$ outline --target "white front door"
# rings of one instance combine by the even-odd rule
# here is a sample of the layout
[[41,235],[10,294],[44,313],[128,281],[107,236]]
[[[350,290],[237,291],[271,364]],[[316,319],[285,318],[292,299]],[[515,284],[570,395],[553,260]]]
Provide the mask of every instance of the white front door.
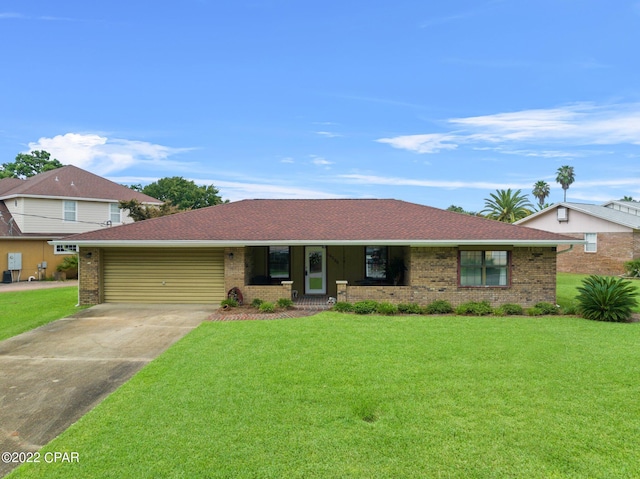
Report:
[[312,246],[308,247],[305,247],[305,294],[317,294],[322,295],[326,294],[326,248],[319,246]]

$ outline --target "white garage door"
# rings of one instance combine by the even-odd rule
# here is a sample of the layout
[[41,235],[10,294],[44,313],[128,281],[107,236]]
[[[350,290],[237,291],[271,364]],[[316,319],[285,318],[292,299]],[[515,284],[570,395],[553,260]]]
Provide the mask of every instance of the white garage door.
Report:
[[104,303],[217,303],[225,299],[224,282],[224,264],[223,249],[178,248],[172,249],[148,248],[115,248],[104,250],[103,261],[103,279]]

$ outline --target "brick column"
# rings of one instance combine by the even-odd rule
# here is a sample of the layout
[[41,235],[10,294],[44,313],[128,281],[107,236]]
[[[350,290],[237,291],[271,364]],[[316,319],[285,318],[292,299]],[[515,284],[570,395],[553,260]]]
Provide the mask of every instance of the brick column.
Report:
[[283,296],[281,297],[286,298],[293,299],[292,296],[292,289],[293,281],[281,281],[283,292]]
[[79,265],[78,269],[79,283],[79,305],[94,305],[102,303],[101,283],[102,250],[95,248],[80,248],[78,255]]
[[336,281],[337,289],[337,294],[336,301],[339,302],[346,302],[348,301],[347,290],[348,281],[344,280],[338,280]]

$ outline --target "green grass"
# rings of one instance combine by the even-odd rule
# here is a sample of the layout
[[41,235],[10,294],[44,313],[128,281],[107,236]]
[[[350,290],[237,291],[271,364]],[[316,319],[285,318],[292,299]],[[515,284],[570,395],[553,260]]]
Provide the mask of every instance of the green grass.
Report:
[[[557,275],[557,284],[556,288],[557,294],[557,302],[560,306],[565,307],[578,304],[577,303],[574,298],[578,295],[577,287],[581,285],[583,279],[587,278],[590,275],[581,274],[559,273]],[[636,313],[640,313],[640,280],[635,279],[630,281],[635,287],[638,294],[638,305],[632,310]]]
[[75,306],[78,301],[78,287],[62,287],[48,289],[14,292],[6,292],[0,293],[0,341],[75,313],[79,310]]
[[311,317],[290,320],[204,323],[172,347],[41,451],[79,452],[79,464],[28,464],[10,477],[31,478],[131,477],[361,478],[633,478],[640,469],[640,363],[638,359],[640,324],[600,323],[572,317],[516,318],[493,317],[359,316],[327,312]]

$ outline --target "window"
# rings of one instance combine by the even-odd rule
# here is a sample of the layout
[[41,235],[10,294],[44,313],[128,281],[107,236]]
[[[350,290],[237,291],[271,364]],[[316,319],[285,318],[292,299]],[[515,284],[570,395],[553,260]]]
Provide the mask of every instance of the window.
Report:
[[460,286],[472,287],[493,286],[508,286],[508,273],[509,269],[508,264],[509,255],[507,251],[460,251]]
[[76,253],[77,251],[77,245],[55,245],[55,254],[69,254]]
[[386,275],[388,252],[387,247],[381,246],[367,246],[365,249],[365,277],[368,279],[386,279]]
[[121,223],[121,211],[118,204],[116,203],[111,203],[109,204],[110,210],[110,218],[109,218],[112,225],[115,225]]
[[585,238],[586,243],[584,246],[584,251],[587,252],[593,252],[593,253],[597,252],[597,234],[595,233],[585,233],[584,240]]
[[77,221],[77,201],[63,201],[63,217],[64,221],[74,222]]
[[273,278],[283,280],[287,280],[290,276],[290,254],[289,247],[285,246],[270,246],[268,256],[268,269],[270,278]]

